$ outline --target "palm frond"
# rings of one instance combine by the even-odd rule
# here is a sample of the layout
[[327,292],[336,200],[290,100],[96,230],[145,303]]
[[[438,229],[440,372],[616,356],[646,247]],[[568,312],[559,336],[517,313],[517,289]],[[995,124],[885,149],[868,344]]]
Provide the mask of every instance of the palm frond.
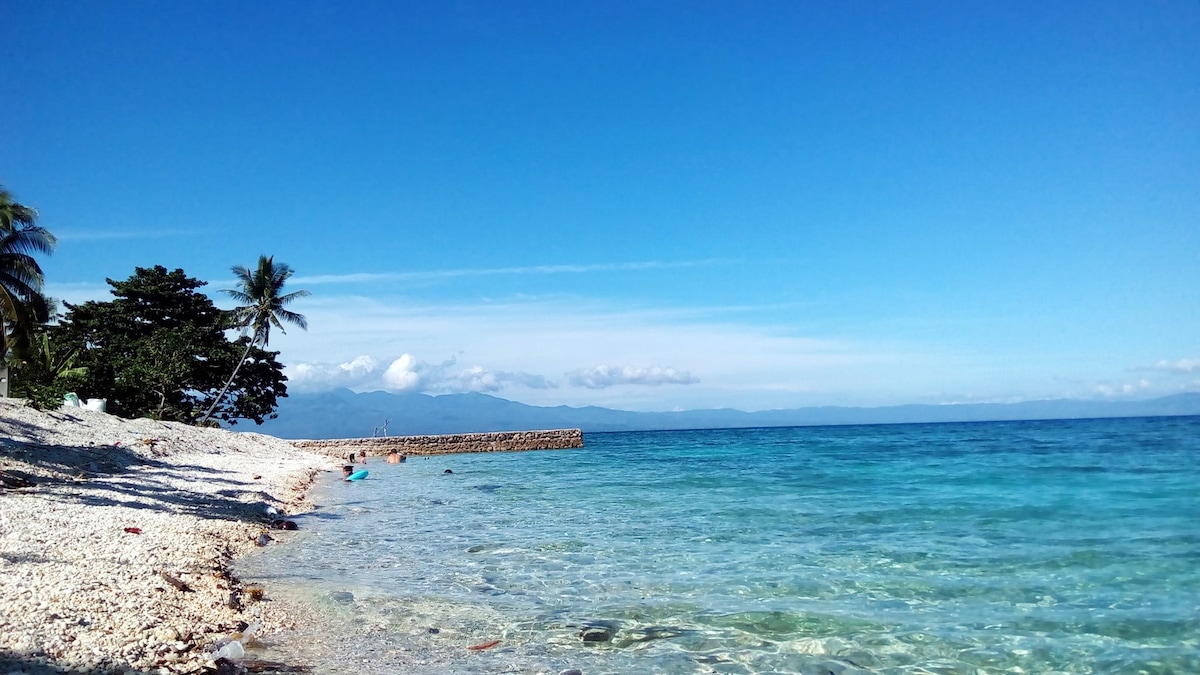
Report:
[[17,203],[6,189],[0,186],[0,230],[11,231],[19,227],[33,227],[38,215],[35,209]]
[[275,315],[287,323],[298,327],[303,330],[307,330],[307,322],[306,317],[300,314],[282,308],[275,311]]
[[223,294],[241,304],[231,312],[236,323],[243,331],[252,333],[252,342],[264,345],[268,344],[272,326],[285,333],[284,322],[307,329],[306,319],[300,314],[286,310],[284,306],[310,294],[306,289],[285,294],[281,293],[287,279],[293,275],[293,269],[285,263],[275,263],[273,256],[261,255],[253,270],[245,266],[233,266],[231,270],[238,282],[238,289],[221,289]]
[[46,228],[29,226],[19,229],[4,227],[0,229],[3,235],[0,239],[0,251],[29,254],[33,253],[52,254],[58,241]]
[[222,289],[219,291],[237,302],[251,304],[255,302],[254,298],[250,295],[239,290],[231,289]]
[[311,293],[306,290],[301,290],[277,297],[276,302],[280,305],[286,305],[298,299],[311,296]]

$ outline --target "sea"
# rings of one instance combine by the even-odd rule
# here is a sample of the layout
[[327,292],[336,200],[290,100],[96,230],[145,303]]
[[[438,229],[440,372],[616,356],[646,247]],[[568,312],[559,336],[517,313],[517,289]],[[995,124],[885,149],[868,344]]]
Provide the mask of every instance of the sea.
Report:
[[398,465],[371,458],[367,480],[347,484],[331,471],[309,494],[321,507],[297,518],[301,528],[238,563],[239,576],[321,619],[254,651],[261,657],[308,664],[318,673],[626,673],[982,674],[987,673],[1200,674],[1200,417],[741,429],[586,434],[583,449],[413,457]]

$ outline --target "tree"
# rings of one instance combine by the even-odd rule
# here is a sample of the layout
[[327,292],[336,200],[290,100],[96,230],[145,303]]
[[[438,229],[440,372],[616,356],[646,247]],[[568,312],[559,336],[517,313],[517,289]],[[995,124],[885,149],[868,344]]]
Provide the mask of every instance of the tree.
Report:
[[274,264],[273,257],[260,256],[257,267],[253,272],[244,266],[235,266],[231,268],[239,283],[240,289],[222,289],[222,293],[243,304],[234,310],[235,321],[244,333],[249,333],[243,358],[236,364],[231,375],[200,422],[204,425],[216,409],[253,349],[259,345],[266,346],[269,342],[270,328],[274,326],[284,333],[284,321],[307,330],[306,317],[284,308],[297,299],[311,295],[307,290],[301,290],[286,294],[281,293],[286,282],[293,274],[293,270],[285,263]]
[[38,329],[35,339],[35,349],[12,362],[13,395],[27,399],[37,409],[53,409],[62,404],[64,394],[81,386],[87,373],[86,369],[75,365],[80,353],[80,348],[63,349],[58,340],[51,342],[47,326]]
[[77,306],[66,302],[67,312],[60,324],[51,328],[52,339],[61,341],[62,349],[80,348],[77,364],[88,369],[78,390],[82,396],[107,398],[109,412],[126,417],[148,417],[194,423],[215,401],[215,393],[239,360],[248,364],[230,386],[231,397],[214,411],[217,417],[234,424],[238,418],[260,422],[274,415],[277,399],[286,396],[286,379],[274,353],[255,348],[246,351],[241,340],[231,343],[225,332],[236,327],[232,313],[219,310],[208,297],[196,291],[207,283],[187,276],[180,268],[169,272],[164,267],[136,268],[134,275],[125,281],[107,280],[116,299],[108,302],[90,301]]
[[51,254],[56,244],[56,239],[49,231],[36,225],[37,212],[33,209],[15,202],[8,191],[0,186],[0,364],[6,363],[11,348],[34,350],[36,328],[49,319],[49,304],[42,294],[43,273],[32,253]]

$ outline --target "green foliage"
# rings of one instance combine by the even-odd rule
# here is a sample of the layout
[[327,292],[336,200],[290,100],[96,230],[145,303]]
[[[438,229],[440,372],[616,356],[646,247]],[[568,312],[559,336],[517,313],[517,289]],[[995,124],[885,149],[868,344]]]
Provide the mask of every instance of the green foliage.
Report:
[[217,405],[213,416],[233,424],[238,419],[251,419],[257,423],[274,416],[277,399],[286,396],[286,379],[275,357],[279,352],[268,352],[248,344],[245,338],[231,343],[225,332],[234,327],[232,315],[217,308],[208,297],[196,291],[206,283],[186,276],[182,269],[136,268],[134,275],[125,281],[108,280],[115,299],[108,302],[89,301],[80,305],[68,305],[64,321],[53,329],[54,338],[63,340],[64,345],[81,349],[78,362],[87,369],[84,381],[76,390],[82,397],[107,397],[109,412],[126,417],[144,417],[195,423],[217,398],[216,393],[245,354],[246,363],[229,387],[229,394]]
[[0,363],[8,359],[10,350],[30,349],[38,326],[49,318],[49,305],[42,293],[43,273],[33,253],[51,254],[56,244],[54,236],[47,230],[36,225],[37,212],[31,208],[15,202],[8,191],[0,187]]
[[[269,343],[270,328],[274,326],[284,333],[283,321],[307,329],[307,322],[304,316],[288,310],[284,307],[299,298],[311,295],[308,291],[302,290],[287,294],[280,292],[294,271],[285,263],[274,263],[273,257],[260,256],[257,269],[253,271],[243,266],[233,266],[232,271],[239,282],[240,289],[222,289],[223,293],[243,304],[232,311],[233,320],[242,331],[251,333],[249,339],[245,340],[245,357],[251,357],[251,350]],[[245,358],[236,364],[225,385],[215,397],[210,408],[200,420],[201,424],[206,423],[224,401],[224,395],[246,363]]]
[[285,263],[275,263],[272,256],[260,256],[256,269],[252,271],[244,266],[235,266],[231,269],[238,281],[240,289],[222,289],[222,293],[243,304],[233,311],[239,326],[250,331],[256,344],[268,345],[272,325],[284,333],[283,322],[290,323],[306,331],[308,323],[303,315],[287,310],[286,306],[298,299],[311,295],[307,290],[301,290],[286,294],[281,292],[286,282],[295,272]]
[[64,395],[79,388],[86,378],[87,369],[75,365],[79,352],[79,348],[65,349],[58,340],[52,343],[44,326],[35,335],[36,353],[29,353],[18,359],[12,359],[10,370],[12,377],[12,395],[27,399],[33,407],[40,409],[54,409],[61,405]]

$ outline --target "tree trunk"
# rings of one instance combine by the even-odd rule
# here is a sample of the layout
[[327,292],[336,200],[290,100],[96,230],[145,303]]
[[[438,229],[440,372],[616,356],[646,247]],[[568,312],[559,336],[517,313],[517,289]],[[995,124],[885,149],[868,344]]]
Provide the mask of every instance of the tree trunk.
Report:
[[242,357],[239,361],[230,377],[221,390],[204,416],[196,423],[201,426],[206,424],[221,401],[247,358],[256,341],[252,339],[248,344]]

